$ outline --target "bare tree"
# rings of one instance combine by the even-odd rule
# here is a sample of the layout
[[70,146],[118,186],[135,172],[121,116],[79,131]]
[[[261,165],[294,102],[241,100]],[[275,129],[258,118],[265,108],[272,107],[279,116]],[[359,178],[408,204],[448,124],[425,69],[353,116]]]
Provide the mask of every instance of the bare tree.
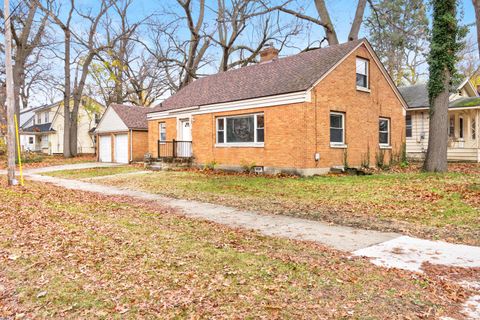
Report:
[[[279,5],[271,6],[265,1],[263,2],[265,7],[269,10],[278,10],[289,14],[301,19],[318,25],[323,27],[327,41],[329,45],[334,45],[339,43],[336,30],[331,20],[329,11],[325,3],[325,0],[314,0],[315,5],[319,18],[313,17],[305,14],[300,6],[297,8],[288,8],[288,5],[295,1],[289,0]],[[362,23],[366,5],[368,0],[358,0],[354,18],[350,27],[350,33],[349,31],[348,41],[352,41],[358,39],[359,31]]]
[[[263,47],[270,42],[274,42],[278,44],[281,49],[291,36],[297,35],[300,31],[300,24],[296,23],[292,25],[278,23],[279,19],[276,19],[277,23],[271,21],[276,17],[271,17],[272,12],[258,5],[258,1],[250,0],[230,0],[226,5],[225,0],[217,0],[217,6],[216,10],[217,19],[216,23],[217,31],[211,38],[214,43],[221,48],[219,71],[226,71],[231,68],[241,65],[242,66],[255,62],[256,58]],[[258,30],[255,39],[247,38],[242,41],[242,36],[250,29]]]
[[70,116],[71,120],[70,127],[70,148],[72,156],[77,156],[78,152],[77,148],[78,124],[78,115],[87,78],[89,74],[89,69],[94,57],[102,51],[113,47],[114,43],[100,43],[97,40],[97,29],[102,19],[113,3],[102,0],[100,8],[96,15],[84,14],[77,10],[78,14],[90,23],[88,31],[87,39],[74,33],[73,34],[78,43],[83,47],[82,52],[81,62],[77,64],[74,81],[73,97],[73,105]]
[[34,0],[34,2],[46,15],[50,17],[57,26],[62,30],[64,39],[64,55],[63,59],[64,65],[64,88],[63,93],[64,97],[63,101],[64,119],[63,155],[67,158],[72,157],[72,151],[70,148],[71,138],[70,134],[71,114],[70,110],[71,88],[71,73],[70,69],[71,65],[71,38],[72,34],[71,29],[71,24],[75,7],[75,0],[70,0],[70,6],[64,22],[60,18],[60,14],[54,9],[52,0],[48,2],[47,6],[43,6],[38,0]]
[[[170,12],[164,9],[161,20],[152,20],[149,25],[153,32],[152,37],[153,46],[145,45],[145,49],[157,59],[164,71],[167,82],[172,92],[177,91],[190,83],[198,77],[198,71],[207,63],[206,58],[206,52],[211,44],[211,37],[214,32],[207,32],[204,22],[205,14],[205,0],[199,0],[197,3],[190,0],[176,0],[179,8]],[[165,22],[164,16],[171,17]]]

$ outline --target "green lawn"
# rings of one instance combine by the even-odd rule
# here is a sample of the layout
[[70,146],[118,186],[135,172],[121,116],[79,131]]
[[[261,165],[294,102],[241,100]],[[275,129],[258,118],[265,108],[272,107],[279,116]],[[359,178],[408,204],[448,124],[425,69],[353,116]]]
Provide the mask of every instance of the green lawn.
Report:
[[106,176],[121,174],[136,172],[142,171],[143,169],[139,167],[131,166],[115,166],[113,167],[105,167],[93,168],[78,170],[70,170],[56,171],[45,173],[43,174],[46,175],[56,177],[60,177],[70,179],[81,179]]
[[[478,165],[472,165],[468,170],[443,174],[431,174],[415,172],[401,173],[385,173],[366,176],[323,176],[307,178],[290,177],[286,178],[207,173],[199,171],[167,171],[123,177],[106,177],[95,182],[141,190],[173,197],[199,200],[276,214],[283,214],[327,221],[339,224],[399,232],[430,238],[480,245],[480,171]],[[76,172],[57,172],[57,176],[84,177],[84,171]],[[92,176],[97,174],[89,171]]]
[[[438,318],[444,315],[456,316],[465,296],[471,295],[452,283],[439,280],[435,275],[421,275],[379,268],[360,258],[350,258],[343,254],[314,244],[261,236],[253,232],[235,230],[211,223],[185,218],[158,204],[64,189],[31,182],[24,188],[7,188],[3,180],[0,184],[0,224],[2,228],[0,235],[0,318],[55,318],[80,319],[127,318],[239,318],[335,319],[346,318],[378,319],[395,318]],[[175,180],[185,181],[189,175],[177,173]],[[166,174],[154,174],[157,179]],[[271,180],[272,187],[279,183]]]

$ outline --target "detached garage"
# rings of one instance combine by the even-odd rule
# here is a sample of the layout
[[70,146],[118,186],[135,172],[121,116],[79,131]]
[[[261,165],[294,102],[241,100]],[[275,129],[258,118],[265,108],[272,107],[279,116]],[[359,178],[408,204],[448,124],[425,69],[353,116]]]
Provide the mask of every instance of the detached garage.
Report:
[[131,106],[125,105],[113,104],[108,107],[100,121],[95,131],[97,139],[97,155],[98,161],[103,162],[130,163],[136,161],[142,161],[145,155],[148,151],[148,130],[146,114],[151,110],[146,107]]

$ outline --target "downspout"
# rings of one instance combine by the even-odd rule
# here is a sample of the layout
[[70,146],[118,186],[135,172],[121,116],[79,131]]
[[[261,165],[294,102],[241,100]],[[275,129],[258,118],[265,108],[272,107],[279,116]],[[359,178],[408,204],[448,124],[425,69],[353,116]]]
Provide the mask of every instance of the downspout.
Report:
[[133,131],[134,130],[130,129],[130,136],[129,134],[130,138],[130,163],[134,162],[133,161]]

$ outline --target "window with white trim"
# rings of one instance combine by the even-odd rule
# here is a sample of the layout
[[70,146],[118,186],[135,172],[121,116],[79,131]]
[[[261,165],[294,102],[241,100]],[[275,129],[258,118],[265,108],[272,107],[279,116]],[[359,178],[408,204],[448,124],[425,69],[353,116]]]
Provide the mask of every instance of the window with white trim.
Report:
[[166,123],[164,122],[160,122],[159,125],[159,140],[162,141],[166,141]]
[[344,145],[345,143],[345,132],[344,127],[345,121],[345,117],[344,113],[335,112],[331,112],[330,115],[330,143],[333,145]]
[[390,119],[388,118],[380,118],[379,121],[379,142],[380,146],[384,147],[386,146],[390,146]]
[[459,138],[462,139],[464,138],[464,119],[465,118],[461,117],[459,119]]
[[449,137],[454,138],[455,136],[455,117],[452,115],[449,120],[449,126],[448,133]]
[[413,126],[412,123],[412,119],[411,115],[406,115],[406,137],[412,137]]
[[264,116],[263,112],[258,114],[251,114],[235,116],[219,117],[216,120],[216,140],[217,144],[232,145],[240,145],[249,144],[254,145],[256,144],[261,145],[264,141]]
[[471,138],[472,140],[476,140],[476,120],[474,119],[472,119],[471,124]]
[[45,112],[44,117],[45,123],[48,123],[49,121],[49,112]]
[[41,114],[38,114],[37,117],[37,123],[40,124],[42,123],[41,118]]
[[368,77],[369,69],[369,61],[365,59],[357,57],[356,60],[356,84],[357,88],[362,89],[369,89],[369,81]]

